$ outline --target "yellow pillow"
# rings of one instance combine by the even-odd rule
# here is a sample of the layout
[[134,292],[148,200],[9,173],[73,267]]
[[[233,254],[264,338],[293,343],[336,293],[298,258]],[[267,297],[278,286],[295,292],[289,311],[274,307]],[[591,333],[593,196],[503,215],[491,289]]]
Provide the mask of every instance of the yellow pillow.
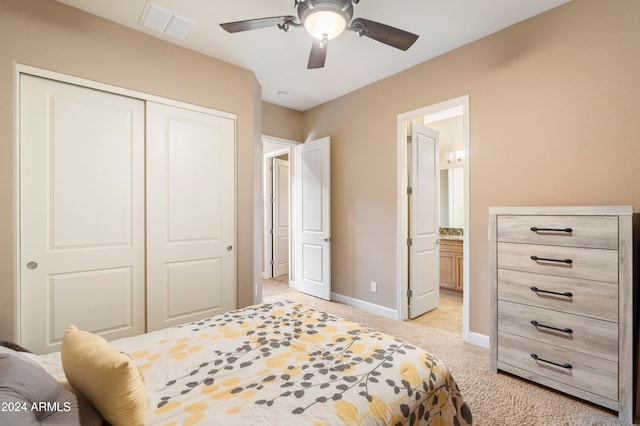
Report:
[[67,329],[61,345],[61,355],[63,368],[70,385],[79,393],[89,400],[105,419],[114,426],[127,425],[133,426],[144,425],[147,411],[147,398],[145,386],[141,375],[135,363],[130,356],[113,347],[103,338],[88,332],[79,330],[71,324]]

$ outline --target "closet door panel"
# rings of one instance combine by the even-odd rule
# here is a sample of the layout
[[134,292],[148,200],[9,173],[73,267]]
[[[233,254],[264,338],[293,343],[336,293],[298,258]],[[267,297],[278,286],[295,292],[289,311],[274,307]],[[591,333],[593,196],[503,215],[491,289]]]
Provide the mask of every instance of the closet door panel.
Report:
[[186,122],[173,118],[167,123],[168,127],[166,175],[167,183],[168,233],[168,242],[193,241],[220,241],[222,236],[221,223],[222,184],[225,178],[221,162],[224,147],[219,128],[212,126],[206,126],[201,123]]
[[235,121],[225,117],[149,102],[147,106],[147,282],[148,331],[203,318],[236,308],[235,260]]
[[220,258],[166,263],[166,273],[168,296],[167,316],[170,318],[182,315],[186,312],[195,311],[203,311],[209,309],[213,306],[222,306],[222,271]]
[[23,345],[37,352],[57,351],[67,325],[72,324],[111,340],[144,332],[144,103],[140,100],[22,74],[20,92],[20,262],[20,334]]
[[[132,322],[131,299],[133,284],[132,267],[123,267],[104,270],[75,272],[64,274],[57,274],[50,277],[48,292],[51,296],[53,341],[61,341],[69,324],[76,324],[81,317],[83,322],[81,329],[98,331],[116,328],[126,328]],[[96,312],[96,303],[75,303],[72,309],[68,309],[68,300],[83,301],[100,301],[100,312]]]

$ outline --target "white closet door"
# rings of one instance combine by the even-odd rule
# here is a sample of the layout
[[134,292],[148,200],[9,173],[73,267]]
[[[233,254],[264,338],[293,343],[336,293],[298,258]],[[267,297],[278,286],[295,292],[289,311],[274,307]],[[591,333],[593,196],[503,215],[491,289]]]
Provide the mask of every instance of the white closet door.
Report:
[[147,102],[147,327],[149,331],[214,315],[236,308],[235,255],[235,120],[227,118],[155,103]]
[[20,339],[23,345],[39,353],[57,351],[69,323],[111,339],[138,334],[144,331],[145,320],[144,291],[144,101],[26,75],[21,75],[20,82]]

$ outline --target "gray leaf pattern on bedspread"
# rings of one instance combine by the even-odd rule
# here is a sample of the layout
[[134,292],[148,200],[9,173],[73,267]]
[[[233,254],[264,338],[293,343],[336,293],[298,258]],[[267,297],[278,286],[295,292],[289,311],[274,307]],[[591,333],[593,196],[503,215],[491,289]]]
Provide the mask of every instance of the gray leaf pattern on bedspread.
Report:
[[203,424],[261,424],[278,423],[285,420],[302,424],[326,425],[343,424],[445,424],[464,425],[473,423],[471,413],[461,396],[457,385],[444,365],[432,355],[406,342],[302,305],[288,301],[253,306],[214,317],[172,328],[159,344],[166,348],[166,353],[150,350],[134,353],[145,378],[170,358],[189,366],[178,375],[172,376],[155,393],[153,416],[162,424],[179,420],[191,425],[201,420]]

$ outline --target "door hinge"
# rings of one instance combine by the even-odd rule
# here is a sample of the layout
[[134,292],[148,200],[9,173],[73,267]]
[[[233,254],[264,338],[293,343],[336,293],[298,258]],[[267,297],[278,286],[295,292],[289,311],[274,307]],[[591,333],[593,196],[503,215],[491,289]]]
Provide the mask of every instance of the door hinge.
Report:
[[412,238],[408,238],[407,240],[407,244],[408,246],[412,246]]
[[411,143],[412,141],[412,135],[407,135],[407,143]]
[[407,187],[407,195],[411,195],[412,193],[412,187],[408,186],[410,187]]
[[271,266],[274,266],[275,263],[274,260],[271,260],[270,262]]
[[269,233],[273,235],[274,233],[274,229],[270,229],[269,232]]
[[411,289],[407,289],[407,297],[410,298],[412,297],[412,291]]

